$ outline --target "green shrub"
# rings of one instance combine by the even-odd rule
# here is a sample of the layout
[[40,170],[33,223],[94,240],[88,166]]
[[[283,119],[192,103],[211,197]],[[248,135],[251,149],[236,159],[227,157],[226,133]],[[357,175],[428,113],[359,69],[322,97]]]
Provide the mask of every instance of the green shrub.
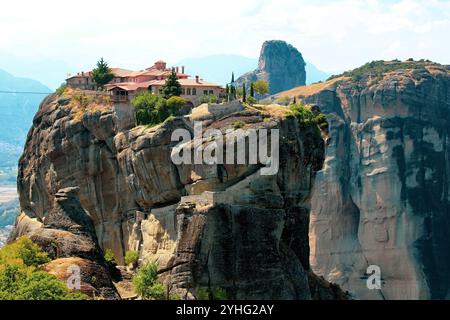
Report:
[[172,116],[181,116],[188,106],[187,100],[177,96],[173,96],[167,99],[159,95],[156,95],[149,92],[138,94],[131,102],[135,109],[136,125],[147,125],[152,126],[160,124]]
[[212,104],[217,103],[218,99],[217,96],[213,95],[204,95],[199,98],[200,103],[207,103]]
[[133,264],[133,265],[137,263],[139,257],[139,253],[136,251],[127,251],[125,255],[125,263],[128,265]]
[[158,282],[158,269],[156,263],[149,263],[138,269],[137,273],[133,279],[134,290],[144,299],[163,300],[165,297],[165,290],[164,285]]
[[23,236],[14,243],[7,245],[0,250],[0,300],[79,300],[88,298],[84,294],[70,291],[65,284],[54,276],[39,269],[41,265],[49,261],[48,255],[29,239]]
[[288,106],[291,102],[292,99],[289,97],[287,96],[283,96],[279,98],[276,101],[276,103],[281,105]]
[[256,104],[257,100],[253,97],[249,96],[248,98],[247,96],[246,102],[250,105]]
[[[306,128],[311,127],[315,129],[320,129],[319,127],[323,129],[328,128],[328,123],[324,114],[320,113],[315,113],[308,107],[304,106],[300,103],[295,103],[289,107],[290,111],[287,117],[290,118],[296,118],[299,124],[302,128]],[[320,134],[321,133],[317,130],[317,133]]]
[[105,261],[109,264],[112,265],[116,265],[116,261],[115,256],[112,250],[110,249],[106,249],[104,256]]
[[187,108],[188,101],[184,98],[176,96],[172,96],[174,97],[169,98],[166,103],[166,111],[165,109],[166,114],[163,114],[164,120],[165,120],[170,117],[183,115],[184,110]]
[[202,301],[206,300],[210,300],[210,293],[209,289],[201,288],[197,290],[196,297],[197,300],[202,300]]
[[20,261],[22,261],[25,266],[32,266],[36,267],[40,265],[44,264],[50,261],[48,257],[47,253],[43,252],[40,247],[32,242],[29,238],[25,237],[21,237],[16,242],[7,245],[3,247],[0,251],[0,264],[8,264]]
[[169,300],[174,300],[179,301],[177,300],[182,300],[181,296],[177,294],[170,294],[169,296]]
[[201,288],[197,290],[196,299],[199,300],[229,300],[228,295],[225,289],[218,287],[214,287],[216,288]]

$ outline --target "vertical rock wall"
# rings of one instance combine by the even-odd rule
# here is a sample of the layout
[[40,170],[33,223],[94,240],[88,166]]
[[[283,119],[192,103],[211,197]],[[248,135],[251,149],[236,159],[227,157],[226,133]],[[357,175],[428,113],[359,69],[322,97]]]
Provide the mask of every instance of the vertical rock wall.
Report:
[[[366,78],[358,82],[345,79],[304,100],[309,103],[317,104],[327,115],[330,125],[330,138],[328,142],[324,169],[318,173],[313,193],[310,231],[311,243],[311,261],[313,269],[328,280],[339,284],[361,299],[439,299],[450,298],[450,241],[447,237],[450,231],[449,177],[450,171],[449,135],[450,131],[450,75],[447,67],[422,63],[414,67],[394,71],[375,81]],[[370,264],[380,266],[382,274],[382,290],[367,290],[365,271]]]

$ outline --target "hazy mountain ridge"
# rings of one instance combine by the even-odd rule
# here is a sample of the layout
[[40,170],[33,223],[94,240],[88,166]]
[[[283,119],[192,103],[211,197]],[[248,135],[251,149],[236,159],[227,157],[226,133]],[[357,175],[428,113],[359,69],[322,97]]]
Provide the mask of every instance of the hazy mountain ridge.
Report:
[[0,168],[0,185],[15,185],[15,173],[19,156],[34,115],[37,110],[40,103],[46,94],[13,93],[16,92],[40,92],[38,93],[52,92],[49,88],[37,81],[30,79],[16,77],[7,72],[0,69]]

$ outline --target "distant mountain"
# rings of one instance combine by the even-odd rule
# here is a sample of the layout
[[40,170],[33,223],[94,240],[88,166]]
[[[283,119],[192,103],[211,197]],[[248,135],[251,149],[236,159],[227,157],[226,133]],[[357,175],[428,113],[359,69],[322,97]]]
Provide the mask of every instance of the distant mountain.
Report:
[[324,81],[328,79],[332,74],[320,70],[315,66],[312,64],[307,62],[305,67],[306,71],[306,83],[307,85],[315,83],[320,81]]
[[[257,68],[258,66],[258,58],[253,58],[237,55],[213,55],[197,58],[187,58],[180,61],[175,65],[182,66],[182,65],[186,66],[186,72],[192,76],[199,75],[205,79],[219,84],[224,85],[231,80],[231,73],[234,72],[237,79],[244,74]],[[331,76],[331,74],[320,70],[317,67],[310,63],[306,62],[306,84],[309,84],[325,80]]]
[[[52,92],[49,88],[37,81],[29,79],[16,77],[0,69],[0,185],[15,185],[15,173],[17,166],[18,159],[22,150],[27,133],[31,126],[33,117],[37,110],[40,103],[46,95],[44,94],[29,94],[32,92],[43,92],[41,93]],[[31,92],[29,93],[12,93],[10,92]]]
[[4,53],[0,53],[0,68],[4,68],[10,73],[18,77],[25,77],[37,80],[49,88],[56,89],[61,85],[67,77],[67,73],[73,73],[79,71],[76,66],[70,65],[63,61],[59,61],[54,59],[46,59],[38,58],[34,59],[17,57]]

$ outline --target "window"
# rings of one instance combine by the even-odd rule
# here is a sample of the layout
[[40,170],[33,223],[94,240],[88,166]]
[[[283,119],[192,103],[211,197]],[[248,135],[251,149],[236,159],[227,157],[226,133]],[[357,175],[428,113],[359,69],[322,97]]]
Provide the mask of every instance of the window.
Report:
[[182,95],[185,95],[186,93],[186,92],[185,88],[182,88]]
[[196,88],[193,88],[192,91],[192,95],[195,95],[193,96],[197,95],[197,93]]
[[204,95],[208,95],[208,90],[204,90],[203,93]]
[[191,88],[187,88],[186,93],[187,95],[191,95]]
[[213,90],[209,90],[209,95],[213,95],[214,94]]

